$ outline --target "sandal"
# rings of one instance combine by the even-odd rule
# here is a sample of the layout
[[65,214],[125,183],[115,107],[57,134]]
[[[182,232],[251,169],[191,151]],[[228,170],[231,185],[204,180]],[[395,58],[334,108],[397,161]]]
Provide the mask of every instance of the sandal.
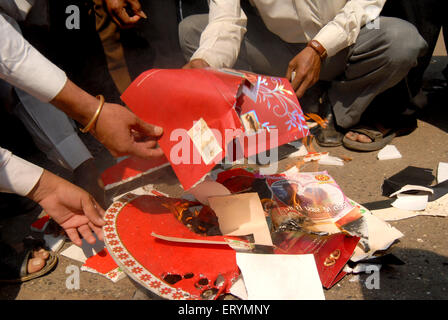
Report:
[[32,273],[28,273],[28,263],[32,256],[32,251],[43,247],[43,241],[32,239],[26,239],[23,242],[25,248],[23,252],[18,253],[10,246],[4,243],[0,243],[0,283],[22,283],[42,276],[50,272],[54,268],[58,261],[57,255],[49,251],[49,256],[44,267],[38,271]]
[[344,136],[343,140],[343,144],[346,148],[357,151],[373,151],[380,150],[392,141],[397,135],[396,130],[392,129],[387,132],[388,133],[383,133],[377,129],[371,127],[365,126],[358,126],[349,130],[349,131],[367,136],[373,141],[369,143],[351,140]]

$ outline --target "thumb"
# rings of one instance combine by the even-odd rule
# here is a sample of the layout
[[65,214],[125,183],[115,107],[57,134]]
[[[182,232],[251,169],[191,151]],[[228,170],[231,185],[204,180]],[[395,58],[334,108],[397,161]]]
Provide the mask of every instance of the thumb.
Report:
[[163,134],[163,130],[161,127],[150,124],[143,121],[141,119],[137,118],[136,125],[133,129],[137,131],[141,134],[151,137],[159,137]]

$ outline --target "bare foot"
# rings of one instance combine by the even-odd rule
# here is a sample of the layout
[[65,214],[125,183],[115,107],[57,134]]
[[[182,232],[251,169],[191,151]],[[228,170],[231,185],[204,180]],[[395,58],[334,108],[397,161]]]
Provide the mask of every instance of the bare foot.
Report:
[[363,143],[371,143],[372,141],[372,139],[367,136],[366,135],[350,131],[346,133],[345,137],[350,140],[355,141],[357,141]]
[[44,259],[40,258],[32,258],[28,260],[27,270],[29,274],[31,274],[40,271],[45,265],[46,264]]
[[48,251],[42,248],[37,248],[39,249],[34,249],[31,254],[31,258],[28,261],[27,268],[27,272],[30,274],[40,271],[46,264],[46,259],[47,261],[50,255]]

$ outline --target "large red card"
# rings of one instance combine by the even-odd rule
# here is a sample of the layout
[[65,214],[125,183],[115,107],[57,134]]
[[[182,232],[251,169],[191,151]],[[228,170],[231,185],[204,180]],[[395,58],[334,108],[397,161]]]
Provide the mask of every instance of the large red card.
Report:
[[[163,127],[164,134],[159,143],[185,190],[191,188],[232,150],[236,138],[243,156],[247,157],[268,150],[309,135],[309,131],[298,101],[288,79],[265,76],[231,70],[199,69],[186,70],[182,69],[152,69],[140,75],[122,95],[123,101],[144,121]],[[234,160],[239,157],[232,154],[227,159]]]

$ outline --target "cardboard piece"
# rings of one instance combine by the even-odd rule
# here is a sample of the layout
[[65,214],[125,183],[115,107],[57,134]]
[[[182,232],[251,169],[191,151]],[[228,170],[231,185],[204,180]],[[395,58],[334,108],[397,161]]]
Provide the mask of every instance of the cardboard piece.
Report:
[[244,235],[253,234],[255,243],[260,245],[271,246],[273,245],[264,210],[257,193],[245,193],[228,196],[212,197],[209,198],[210,206],[218,218],[219,227],[223,235],[243,236]]
[[248,295],[248,300],[325,300],[325,296],[323,290],[319,277],[313,255],[309,254],[301,255],[263,254],[241,253],[237,253],[236,257],[238,266],[241,270]]
[[[239,156],[233,146],[234,140],[244,156],[248,157],[309,135],[309,131],[298,101],[289,81],[284,78],[271,77],[232,70],[196,69],[172,69],[168,70],[152,69],[140,75],[122,95],[122,100],[144,121],[163,127],[164,133],[159,143],[184,189],[188,190],[204,177],[215,165],[225,158],[232,160],[238,159]],[[232,146],[229,150],[228,145]]]

